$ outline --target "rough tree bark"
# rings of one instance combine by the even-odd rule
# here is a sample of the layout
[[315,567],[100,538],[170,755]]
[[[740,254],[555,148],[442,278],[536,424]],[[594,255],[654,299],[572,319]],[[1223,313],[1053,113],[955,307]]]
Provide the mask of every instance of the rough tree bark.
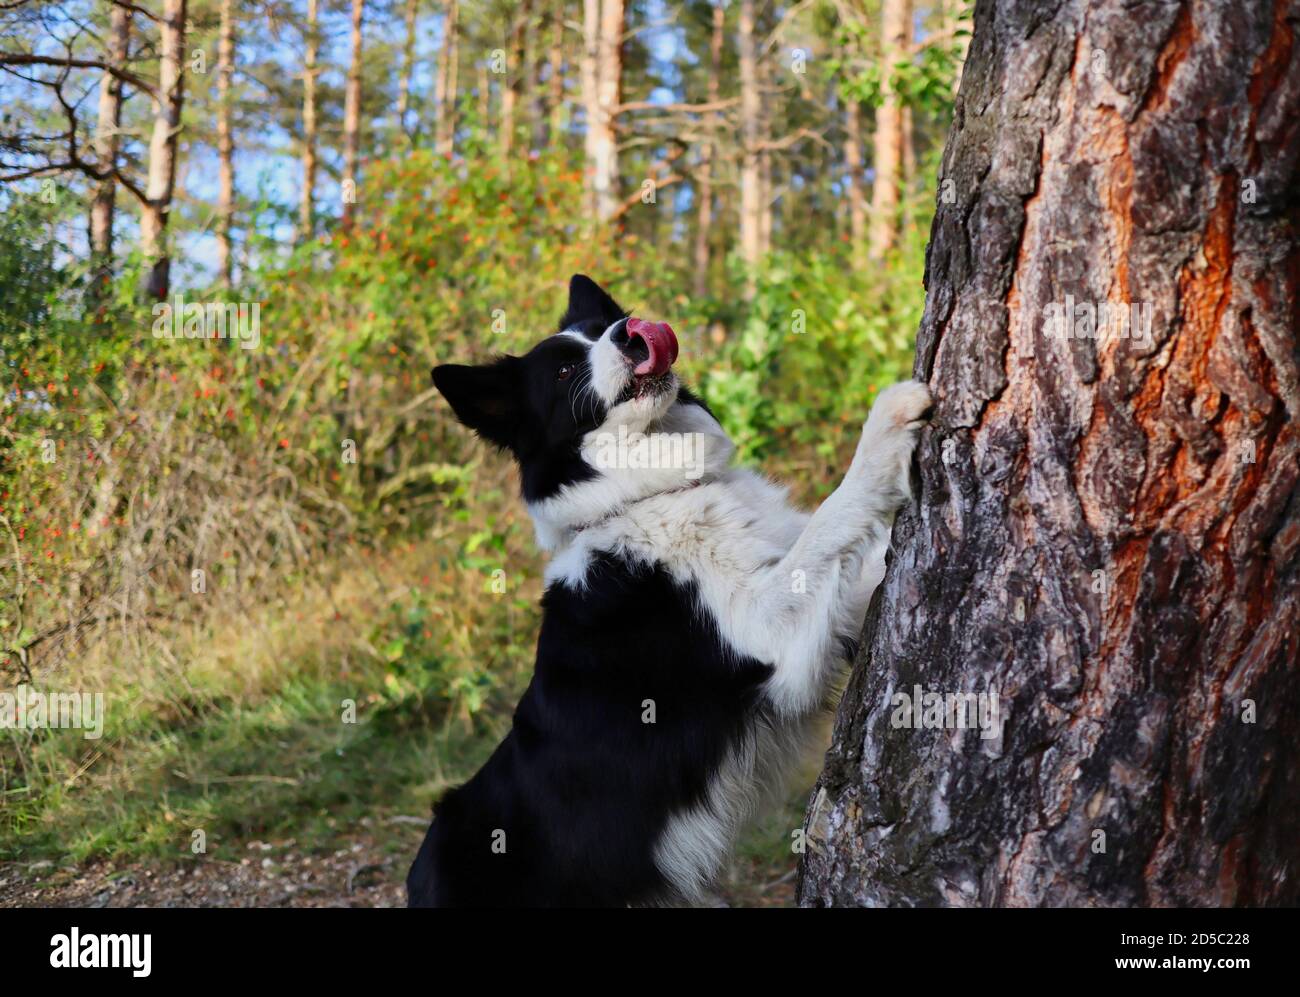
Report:
[[342,209],[342,224],[345,229],[351,228],[358,191],[357,179],[359,160],[361,114],[361,80],[363,49],[362,30],[365,0],[352,0],[350,25],[351,45],[351,59],[345,87],[345,101],[343,121],[343,182],[345,186]]
[[316,93],[317,61],[319,49],[319,31],[318,0],[307,0],[307,20],[304,40],[303,99],[303,132],[301,152],[301,163],[303,176],[299,208],[298,230],[297,235],[300,242],[311,238],[314,228],[314,198],[317,162],[317,122]]
[[[90,215],[90,240],[92,255],[92,272],[97,285],[111,275],[116,182],[110,177],[97,182]],[[106,71],[101,79],[95,140],[95,151],[98,170],[112,170],[118,162],[123,83],[113,74]],[[111,3],[105,59],[109,65],[125,69],[127,59],[131,21],[131,10],[118,4]]]
[[183,68],[187,10],[187,0],[164,0],[159,20],[160,30],[159,80],[154,103],[154,122],[150,141],[146,188],[140,226],[141,251],[150,267],[145,286],[147,295],[160,299],[167,297],[170,280],[170,258],[164,244],[165,234],[175,186],[178,141],[183,103]]
[[911,17],[911,0],[884,0],[882,5],[881,40],[881,92],[880,103],[876,110],[874,139],[872,212],[869,237],[869,255],[878,260],[895,245],[897,239],[903,135],[903,117],[894,68],[908,53],[907,41]]
[[[918,447],[919,501],[896,521],[890,568],[869,612],[862,650],[839,711],[832,747],[808,810],[799,900],[806,905],[1176,905],[1293,904],[1300,900],[1300,396],[1296,329],[1300,315],[1300,53],[1297,0],[1131,4],[1123,0],[981,2],[944,165],[928,257],[927,298],[914,369],[936,396],[936,412]],[[925,693],[996,692],[1000,711],[989,731],[907,728],[897,708],[920,685]],[[1065,296],[1073,296],[1075,333],[1086,333],[1089,302],[1150,308],[1150,340],[1062,335]]]
[[234,202],[233,133],[231,119],[231,77],[234,59],[234,0],[221,0],[218,43],[217,86],[217,147],[219,163],[219,181],[216,230],[217,240],[218,272],[222,285],[228,288],[232,285],[233,271],[231,244]]

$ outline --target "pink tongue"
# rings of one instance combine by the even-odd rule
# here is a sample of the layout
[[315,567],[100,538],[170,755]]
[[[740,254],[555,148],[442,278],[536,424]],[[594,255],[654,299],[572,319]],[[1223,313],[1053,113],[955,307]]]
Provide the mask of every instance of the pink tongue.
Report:
[[674,332],[667,323],[655,323],[640,319],[633,318],[628,320],[626,327],[627,332],[630,337],[640,336],[648,347],[648,358],[640,363],[634,370],[635,375],[649,375],[658,376],[668,371],[678,355],[678,343]]

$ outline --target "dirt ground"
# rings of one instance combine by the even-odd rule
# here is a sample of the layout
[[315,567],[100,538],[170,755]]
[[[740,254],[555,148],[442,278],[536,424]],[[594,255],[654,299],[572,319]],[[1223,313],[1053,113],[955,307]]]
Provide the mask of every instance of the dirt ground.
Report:
[[[117,907],[404,907],[406,866],[385,854],[375,842],[361,839],[348,848],[323,856],[296,853],[290,843],[279,847],[257,841],[249,845],[250,856],[235,862],[202,858],[177,866],[92,864],[82,868],[59,867],[49,862],[0,864],[0,907],[112,908]],[[716,906],[794,906],[793,874],[755,885],[736,876],[716,900]]]
[[83,868],[60,868],[49,862],[0,864],[0,907],[392,907],[405,905],[405,867],[400,868],[391,856],[383,856],[375,843],[363,840],[326,856],[295,853],[291,845],[278,847],[259,842],[250,843],[248,857],[235,862],[196,857],[192,864],[172,866],[93,864]]

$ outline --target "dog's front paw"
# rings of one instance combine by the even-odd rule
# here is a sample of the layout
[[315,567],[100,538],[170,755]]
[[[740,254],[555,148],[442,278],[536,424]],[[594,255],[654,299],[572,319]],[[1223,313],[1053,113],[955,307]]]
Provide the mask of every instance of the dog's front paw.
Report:
[[928,388],[922,383],[915,381],[905,381],[893,385],[881,392],[872,408],[864,428],[864,435],[886,435],[899,432],[917,433],[925,423],[932,401]]
[[932,401],[927,387],[915,380],[892,385],[879,395],[864,426],[851,471],[874,483],[886,505],[892,508],[904,502],[909,494],[909,470],[919,431],[925,424]]

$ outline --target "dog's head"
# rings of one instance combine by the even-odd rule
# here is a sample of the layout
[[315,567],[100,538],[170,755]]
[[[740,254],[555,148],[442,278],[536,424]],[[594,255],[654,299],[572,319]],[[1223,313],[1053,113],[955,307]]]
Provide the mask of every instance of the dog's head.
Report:
[[534,509],[580,483],[619,477],[618,487],[603,490],[623,502],[632,494],[648,494],[668,476],[630,473],[639,470],[664,470],[613,466],[599,459],[598,447],[611,436],[625,442],[630,434],[657,433],[669,425],[675,433],[686,426],[726,439],[717,423],[682,385],[671,367],[679,355],[676,337],[668,325],[633,318],[590,278],[577,274],[570,281],[568,304],[557,331],[522,356],[505,356],[485,365],[444,364],[433,369],[433,382],[450,404],[458,419],[489,442],[512,453],[521,468],[524,497]]

